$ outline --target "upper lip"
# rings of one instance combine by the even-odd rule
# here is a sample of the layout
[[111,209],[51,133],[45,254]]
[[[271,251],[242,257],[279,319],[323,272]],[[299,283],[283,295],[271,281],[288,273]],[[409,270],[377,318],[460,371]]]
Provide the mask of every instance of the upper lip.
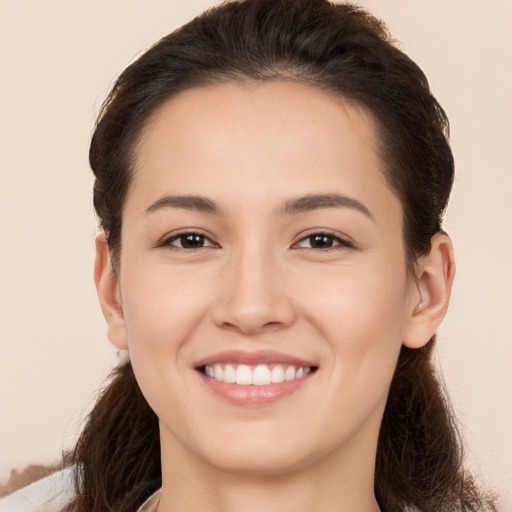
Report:
[[204,357],[193,365],[197,368],[209,365],[230,363],[235,364],[257,365],[260,364],[275,364],[292,365],[300,367],[312,367],[317,366],[314,362],[276,351],[270,350],[251,351],[231,350],[226,350]]

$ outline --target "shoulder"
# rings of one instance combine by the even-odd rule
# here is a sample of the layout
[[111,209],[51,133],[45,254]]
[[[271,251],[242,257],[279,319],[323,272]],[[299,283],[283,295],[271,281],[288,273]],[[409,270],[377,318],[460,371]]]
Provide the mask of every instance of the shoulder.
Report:
[[49,476],[35,482],[5,497],[0,499],[0,512],[60,512],[71,500],[74,496],[74,486],[73,479],[74,467],[69,467],[54,473]]

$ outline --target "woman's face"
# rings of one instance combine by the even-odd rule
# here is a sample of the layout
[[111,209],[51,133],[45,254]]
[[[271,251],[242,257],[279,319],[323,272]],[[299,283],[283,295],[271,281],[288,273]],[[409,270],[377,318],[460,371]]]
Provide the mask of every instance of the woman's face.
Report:
[[415,283],[408,278],[404,253],[401,204],[384,179],[373,120],[364,110],[311,87],[291,83],[275,82],[249,85],[228,84],[189,90],[169,101],[157,111],[146,128],[137,149],[134,177],[123,212],[122,244],[117,290],[123,317],[123,332],[110,336],[119,347],[129,346],[131,361],[141,389],[160,420],[163,450],[176,460],[187,458],[208,466],[242,472],[280,473],[323,461],[373,459],[386,397],[415,295]]

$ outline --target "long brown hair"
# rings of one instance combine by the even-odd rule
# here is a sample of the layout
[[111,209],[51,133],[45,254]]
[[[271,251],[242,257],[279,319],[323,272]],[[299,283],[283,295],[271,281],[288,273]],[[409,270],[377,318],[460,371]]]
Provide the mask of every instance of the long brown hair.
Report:
[[[383,23],[351,3],[336,5],[324,0],[247,0],[228,2],[210,10],[159,41],[121,74],[104,104],[90,146],[90,163],[95,175],[94,205],[109,244],[115,269],[120,261],[122,208],[130,184],[136,143],[148,119],[165,100],[188,88],[226,82],[284,80],[305,83],[356,102],[372,113],[377,125],[385,178],[402,203],[404,215],[404,237],[408,263],[412,268],[417,257],[429,252],[431,237],[438,232],[453,182],[453,159],[448,140],[448,123],[445,113],[431,93],[427,79],[417,65],[395,47]],[[418,351],[402,347],[380,430],[376,462],[375,493],[382,511],[391,512],[411,509],[426,512],[495,510],[491,502],[480,494],[463,466],[463,449],[449,403],[431,362],[434,339]],[[115,369],[90,416],[74,452],[77,498],[68,508],[69,512],[134,511],[161,483],[158,419],[140,392],[130,363]]]

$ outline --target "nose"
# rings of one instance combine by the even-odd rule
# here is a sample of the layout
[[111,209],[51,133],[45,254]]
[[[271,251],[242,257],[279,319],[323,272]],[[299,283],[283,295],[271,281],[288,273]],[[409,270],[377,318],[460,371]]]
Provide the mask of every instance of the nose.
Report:
[[264,251],[248,250],[240,254],[235,254],[226,265],[228,269],[220,281],[220,288],[213,312],[214,321],[218,326],[246,334],[257,334],[271,330],[276,330],[291,325],[294,321],[296,316],[293,302],[285,287],[283,269],[276,256]]

